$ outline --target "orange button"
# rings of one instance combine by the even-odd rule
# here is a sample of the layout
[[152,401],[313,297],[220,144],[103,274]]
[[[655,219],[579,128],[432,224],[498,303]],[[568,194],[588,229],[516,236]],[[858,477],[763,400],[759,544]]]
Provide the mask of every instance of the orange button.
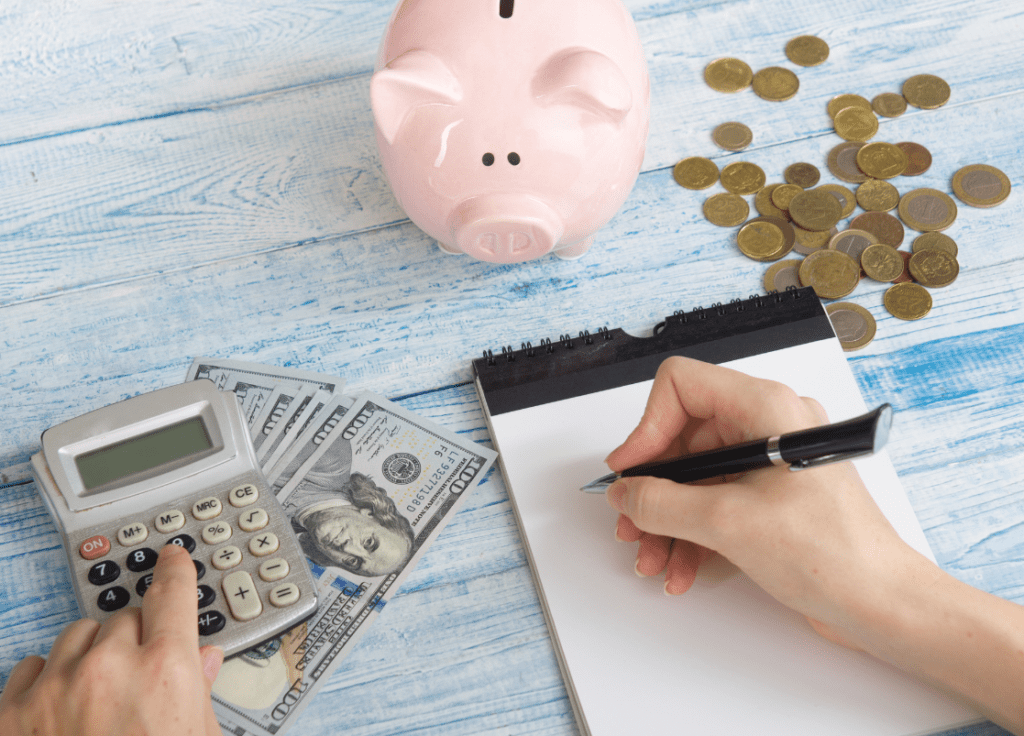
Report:
[[80,546],[80,554],[84,559],[89,560],[96,559],[105,555],[110,551],[111,545],[109,540],[104,536],[100,535],[96,535],[84,541]]

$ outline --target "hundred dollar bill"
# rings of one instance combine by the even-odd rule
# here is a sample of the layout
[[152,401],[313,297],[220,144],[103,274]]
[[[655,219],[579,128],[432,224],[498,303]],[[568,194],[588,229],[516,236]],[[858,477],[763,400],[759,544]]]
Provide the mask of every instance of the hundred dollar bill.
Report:
[[304,370],[264,365],[243,361],[201,357],[194,359],[186,375],[186,382],[202,378],[210,378],[220,389],[227,389],[239,383],[261,387],[268,391],[267,396],[276,388],[283,385],[305,386],[327,391],[333,394],[341,394],[346,381],[342,378]]
[[281,392],[277,397],[273,410],[268,413],[253,437],[253,445],[257,459],[262,466],[271,449],[277,447],[285,437],[288,430],[293,424],[297,413],[301,412],[310,402],[315,393],[327,393],[318,391],[310,386],[302,386],[298,391],[288,392]]
[[265,473],[277,463],[284,454],[303,433],[316,419],[331,400],[332,396],[324,391],[317,391],[307,400],[302,403],[284,422],[281,433],[277,438],[269,437],[265,447],[265,451],[260,462]]
[[335,427],[339,424],[347,412],[356,402],[356,397],[342,395],[332,397],[331,401],[317,413],[315,420],[306,423],[286,450],[276,459],[266,465],[263,469],[274,493],[277,494],[321,444]]
[[497,455],[491,450],[468,441],[372,394],[357,402],[312,451],[277,494],[291,520],[319,584],[323,602],[313,618],[278,639],[226,663],[213,687],[214,710],[225,734],[275,735],[291,725],[377,616],[468,494],[488,472]]

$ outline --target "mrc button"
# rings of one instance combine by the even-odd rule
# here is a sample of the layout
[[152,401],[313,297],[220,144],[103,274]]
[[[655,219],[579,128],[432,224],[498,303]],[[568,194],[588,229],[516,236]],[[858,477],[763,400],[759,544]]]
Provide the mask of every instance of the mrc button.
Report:
[[196,519],[201,521],[211,519],[221,514],[222,510],[222,503],[217,497],[209,497],[200,500],[195,503],[192,508],[192,514]]
[[111,547],[109,539],[102,535],[96,535],[87,539],[81,543],[79,550],[81,557],[87,560],[91,560],[96,559],[105,555],[110,551]]

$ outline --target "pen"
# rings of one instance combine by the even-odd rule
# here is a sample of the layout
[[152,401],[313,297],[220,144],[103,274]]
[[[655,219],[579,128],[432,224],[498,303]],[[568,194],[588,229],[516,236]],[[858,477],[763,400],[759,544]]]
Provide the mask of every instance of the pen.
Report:
[[693,454],[655,463],[647,463],[603,476],[583,486],[580,490],[589,493],[604,493],[610,485],[621,477],[651,476],[683,483],[773,466],[787,466],[794,471],[873,454],[882,448],[887,440],[893,413],[890,405],[885,403],[869,413],[846,421]]

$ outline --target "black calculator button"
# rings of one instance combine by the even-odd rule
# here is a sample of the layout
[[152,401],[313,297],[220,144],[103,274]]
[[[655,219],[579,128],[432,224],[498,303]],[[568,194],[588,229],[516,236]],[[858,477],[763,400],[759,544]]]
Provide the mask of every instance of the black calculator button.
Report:
[[136,591],[139,596],[144,596],[153,581],[153,574],[147,574],[140,578],[139,579],[136,585]]
[[91,567],[88,573],[88,581],[96,586],[109,584],[119,577],[121,570],[119,565],[112,560],[105,560],[97,563]]
[[131,552],[126,559],[126,565],[129,571],[134,572],[141,572],[152,569],[155,566],[158,555],[152,548],[140,548]]
[[187,534],[180,534],[168,540],[167,544],[175,544],[186,549],[190,554],[196,549],[196,543],[193,537]]
[[122,608],[127,605],[130,599],[130,593],[124,588],[120,586],[115,586],[102,591],[97,598],[97,604],[100,609],[105,612],[112,612]]
[[216,593],[212,588],[206,585],[197,585],[198,599],[198,608],[203,608],[212,604],[216,599]]
[[221,612],[214,610],[204,612],[198,615],[199,634],[203,636],[208,636],[218,632],[223,629],[226,623],[226,617]]
[[204,576],[206,572],[206,568],[203,562],[193,559],[194,564],[196,569],[197,580],[201,580]]

